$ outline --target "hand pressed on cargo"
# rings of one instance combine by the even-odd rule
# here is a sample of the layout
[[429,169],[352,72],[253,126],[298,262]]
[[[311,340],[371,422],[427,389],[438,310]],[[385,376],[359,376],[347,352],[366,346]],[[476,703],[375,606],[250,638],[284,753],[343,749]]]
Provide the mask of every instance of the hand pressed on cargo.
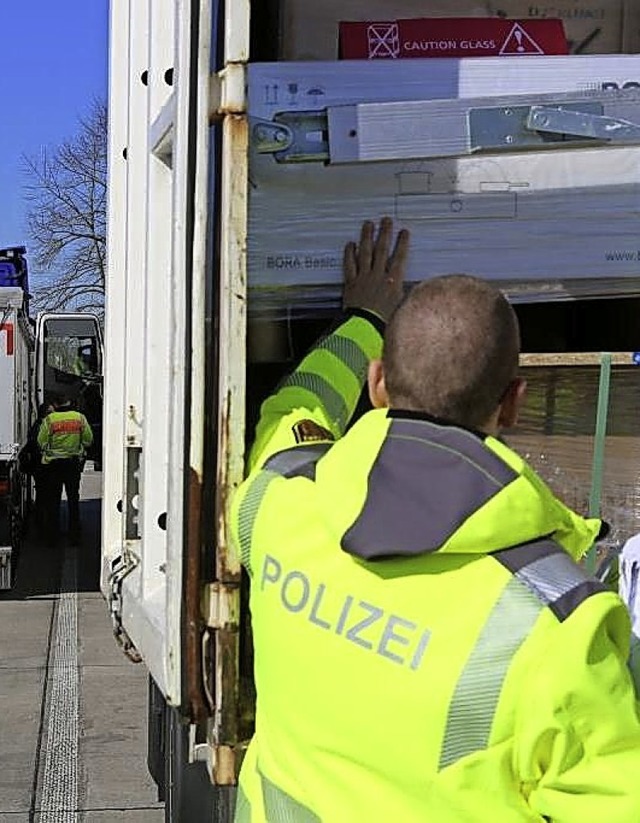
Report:
[[362,224],[359,244],[351,242],[346,245],[344,253],[344,307],[365,309],[372,312],[387,321],[403,297],[403,291],[405,272],[410,236],[408,230],[402,230],[398,233],[393,251],[390,252],[393,235],[393,221],[387,216],[381,220],[376,238],[374,222],[367,221]]

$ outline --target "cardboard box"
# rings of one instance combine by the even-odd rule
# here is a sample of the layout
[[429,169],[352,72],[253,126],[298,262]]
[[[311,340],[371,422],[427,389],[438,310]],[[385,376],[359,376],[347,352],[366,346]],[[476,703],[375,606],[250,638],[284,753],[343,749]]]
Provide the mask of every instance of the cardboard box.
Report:
[[513,19],[536,19],[558,18],[563,21],[572,54],[603,54],[640,51],[640,3],[636,0],[507,0],[325,0],[315,3],[304,0],[282,0],[280,15],[280,60],[333,60],[338,58],[338,25],[340,21],[393,20],[404,18],[433,17],[505,17]]
[[[251,153],[248,264],[253,303],[291,308],[338,305],[342,282],[342,245],[355,237],[362,220],[389,214],[413,232],[408,274],[410,282],[446,273],[463,271],[500,282],[514,300],[533,302],[584,296],[636,294],[640,287],[640,255],[638,243],[638,214],[640,210],[639,147],[481,155],[452,159],[400,161],[333,166],[320,163],[279,164],[272,155]],[[476,98],[491,95],[584,91],[621,86],[640,76],[640,57],[624,56],[577,57],[573,56],[384,61],[361,61],[254,64],[249,69],[249,117],[270,121],[276,113],[315,110],[362,101],[397,101]]]
[[640,4],[635,0],[624,0],[623,19],[623,29],[622,34],[623,46],[622,51],[629,53],[636,53],[640,52]]
[[334,60],[338,58],[339,21],[394,20],[402,18],[437,17],[488,17],[485,0],[436,0],[429,2],[422,0],[325,0],[314,2],[307,0],[282,0],[280,16],[280,58],[284,60]]
[[592,54],[619,53],[626,50],[623,34],[626,9],[633,4],[636,0],[556,0],[552,2],[545,0],[488,0],[487,9],[489,14],[494,14],[532,19],[559,18],[564,22],[570,50],[572,54]]
[[417,58],[515,56],[534,55],[564,55],[569,52],[562,21],[549,19],[528,21],[517,21],[498,18],[431,18],[400,20],[381,23],[372,21],[340,23],[340,56],[344,59],[406,59]]

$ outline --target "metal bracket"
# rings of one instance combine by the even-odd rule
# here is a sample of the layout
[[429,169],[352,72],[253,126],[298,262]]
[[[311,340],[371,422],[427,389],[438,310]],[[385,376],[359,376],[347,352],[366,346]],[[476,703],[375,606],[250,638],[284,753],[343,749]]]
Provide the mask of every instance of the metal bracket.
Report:
[[141,662],[142,658],[123,626],[122,619],[122,582],[139,564],[139,560],[129,552],[117,557],[112,561],[111,570],[108,581],[109,585],[108,603],[112,621],[113,633],[116,640],[129,660],[135,663]]
[[259,121],[254,121],[252,131],[253,145],[258,153],[273,153],[287,151],[293,143],[294,139],[292,131],[289,127],[280,125],[275,122],[261,120]]
[[640,125],[624,119],[601,115],[604,110],[602,105],[598,106],[599,112],[590,113],[590,109],[596,109],[596,104],[587,104],[583,103],[575,106],[531,106],[527,124],[528,128],[543,133],[561,135],[563,139],[584,138],[617,143],[640,141]]
[[271,153],[278,163],[316,162],[325,162],[329,160],[329,142],[327,112],[323,111],[300,112],[278,112],[272,121],[260,120],[252,120],[252,146],[259,153]]
[[640,125],[619,118],[603,116],[604,106],[597,102],[581,101],[574,103],[560,104],[556,106],[537,105],[471,108],[469,112],[469,126],[470,146],[471,152],[551,148],[556,147],[559,142],[565,147],[572,145],[640,142]]
[[640,144],[640,112],[640,95],[635,91],[604,92],[519,95],[465,99],[399,101],[331,106],[324,110],[303,112],[285,111],[277,113],[272,120],[254,120],[252,126],[252,147],[259,154],[271,154],[278,163],[324,162],[335,165],[351,163],[463,157],[477,153],[502,153],[599,146]]

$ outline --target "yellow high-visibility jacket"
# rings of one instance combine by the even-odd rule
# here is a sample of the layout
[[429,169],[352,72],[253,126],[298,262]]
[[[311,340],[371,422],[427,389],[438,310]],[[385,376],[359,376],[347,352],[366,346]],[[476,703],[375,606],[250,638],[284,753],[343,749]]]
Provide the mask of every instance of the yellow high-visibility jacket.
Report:
[[61,411],[54,411],[45,417],[40,427],[37,438],[38,444],[42,452],[42,460],[45,465],[57,459],[82,458],[86,450],[93,442],[93,433],[84,415],[72,409]]
[[234,541],[251,578],[251,607],[255,647],[256,731],[242,767],[236,812],[236,823],[489,823],[522,823],[526,821],[633,823],[640,821],[640,728],[633,680],[628,669],[631,624],[619,597],[588,576],[575,562],[598,536],[600,521],[583,519],[565,507],[520,457],[498,440],[412,413],[382,410],[369,411],[344,434],[362,389],[369,360],[380,355],[382,336],[373,317],[355,312],[317,345],[262,409],[250,472],[231,505]]

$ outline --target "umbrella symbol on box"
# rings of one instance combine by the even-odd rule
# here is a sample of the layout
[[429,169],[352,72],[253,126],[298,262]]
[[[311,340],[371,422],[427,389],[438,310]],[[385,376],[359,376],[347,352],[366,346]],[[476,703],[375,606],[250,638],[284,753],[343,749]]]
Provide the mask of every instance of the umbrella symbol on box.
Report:
[[368,58],[398,58],[400,51],[400,45],[399,26],[395,21],[394,23],[375,23],[371,24],[367,27],[368,47]]

